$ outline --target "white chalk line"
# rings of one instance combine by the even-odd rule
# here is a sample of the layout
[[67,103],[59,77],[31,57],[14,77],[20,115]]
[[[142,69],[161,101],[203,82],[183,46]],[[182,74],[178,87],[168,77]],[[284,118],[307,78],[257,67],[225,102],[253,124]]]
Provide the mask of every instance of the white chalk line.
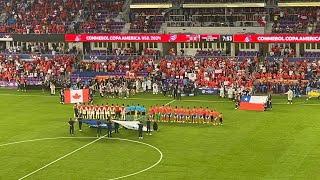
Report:
[[150,144],[133,140],[120,138],[108,138],[105,136],[103,136],[99,138],[95,137],[64,137],[46,138],[36,139],[20,141],[3,144],[0,145],[0,147],[17,144],[31,142],[47,140],[66,139],[97,139],[93,141],[71,152],[40,168],[35,171],[32,172],[19,179],[24,179],[41,170],[55,163],[80,150],[101,139],[107,139],[125,141],[132,142],[145,145],[150,147],[158,151],[160,155],[160,157],[158,161],[156,163],[149,167],[144,169],[137,172],[122,176],[114,178],[109,179],[109,180],[113,180],[120,179],[136,175],[142,173],[151,169],[158,165],[162,160],[163,158],[163,153],[156,147]]
[[176,100],[173,100],[169,102],[164,105],[165,106],[166,106],[174,102]]

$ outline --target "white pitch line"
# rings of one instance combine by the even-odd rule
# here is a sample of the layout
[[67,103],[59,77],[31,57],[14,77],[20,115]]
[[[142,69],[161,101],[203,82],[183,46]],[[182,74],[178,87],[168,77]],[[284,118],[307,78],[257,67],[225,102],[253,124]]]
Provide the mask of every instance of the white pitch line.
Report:
[[176,100],[173,100],[165,104],[165,106],[170,104]]
[[106,136],[103,136],[91,142],[86,144],[87,145],[82,146],[79,148],[59,158],[53,161],[38,169],[18,179],[20,180],[24,179],[41,170],[61,160],[75,153],[88,146],[100,140],[104,137]]
[[160,158],[156,163],[149,167],[134,173],[126,175],[120,177],[108,179],[110,180],[114,180],[121,179],[136,175],[142,173],[151,169],[156,166],[161,162],[163,158],[163,154],[162,153],[159,149],[154,146],[143,142],[132,140],[127,139],[115,138],[110,138],[113,139],[122,140],[127,141],[141,144],[146,145],[156,150],[160,153]]

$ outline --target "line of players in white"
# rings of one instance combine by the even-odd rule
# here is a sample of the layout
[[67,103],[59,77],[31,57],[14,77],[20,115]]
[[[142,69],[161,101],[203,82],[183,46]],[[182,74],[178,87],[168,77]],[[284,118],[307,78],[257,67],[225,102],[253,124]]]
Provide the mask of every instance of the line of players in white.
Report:
[[73,108],[74,110],[74,116],[77,117],[81,117],[87,119],[114,119],[116,118],[121,120],[125,120],[126,116],[126,113],[124,104],[121,106],[112,104],[110,105],[107,103],[106,105],[102,105],[104,104],[94,106],[93,104],[74,104]]

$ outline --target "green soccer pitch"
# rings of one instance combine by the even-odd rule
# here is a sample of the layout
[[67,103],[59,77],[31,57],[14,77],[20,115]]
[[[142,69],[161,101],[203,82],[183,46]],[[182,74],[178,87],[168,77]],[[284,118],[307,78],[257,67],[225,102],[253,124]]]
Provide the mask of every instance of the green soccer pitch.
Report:
[[73,114],[72,105],[59,105],[59,97],[38,91],[18,92],[11,90],[0,89],[0,179],[59,179],[63,180],[68,179],[84,180],[93,179],[115,179],[119,178],[132,179],[160,179],[234,179],[253,180],[320,179],[318,172],[320,168],[320,100],[314,99],[307,101],[303,98],[294,99],[294,105],[286,105],[286,96],[274,96],[273,101],[273,110],[266,112],[243,111],[234,109],[234,104],[225,99],[220,99],[216,96],[183,97],[182,101],[174,101],[170,98],[161,95],[143,94],[137,94],[134,98],[124,99],[103,99],[95,96],[94,104],[112,104],[139,104],[148,107],[157,104],[161,105],[171,102],[171,106],[198,106],[215,108],[224,114],[224,126],[214,126],[207,124],[191,124],[159,123],[159,131],[150,136],[144,135],[144,139],[139,140],[137,131],[121,129],[119,134],[113,134],[114,139],[103,138],[97,139],[95,129],[84,126],[83,131],[79,132],[76,124],[74,138],[69,136],[67,121]]

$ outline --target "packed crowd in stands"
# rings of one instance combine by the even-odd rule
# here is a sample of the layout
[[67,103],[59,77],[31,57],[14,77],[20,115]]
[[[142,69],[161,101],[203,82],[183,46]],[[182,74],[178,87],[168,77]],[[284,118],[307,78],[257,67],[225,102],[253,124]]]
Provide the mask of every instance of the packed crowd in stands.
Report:
[[155,77],[159,83],[167,79],[185,79],[189,81],[195,81],[197,87],[204,86],[204,87],[217,88],[224,86],[229,87],[240,87],[244,89],[250,89],[254,92],[259,93],[264,93],[271,90],[277,93],[285,93],[289,86],[298,89],[302,89],[313,83],[314,88],[319,86],[320,62],[316,60],[310,61],[302,59],[294,62],[290,62],[286,60],[271,61],[246,58],[240,59],[236,58],[218,57],[207,58],[189,57],[175,57],[172,59],[162,58],[158,62],[152,57],[140,56],[128,61],[121,61],[116,58],[114,60],[94,62],[83,62],[75,63],[75,56],[56,56],[52,58],[39,58],[32,61],[21,61],[13,55],[11,56],[0,56],[0,79],[3,81],[17,81],[20,77],[29,78],[44,78],[48,76],[65,76],[70,74],[73,69],[80,72],[123,72],[131,76],[135,77],[137,73],[146,72],[147,77]]
[[124,23],[112,19],[111,15],[118,14],[122,11],[122,6],[123,2],[120,0],[115,1],[113,0],[90,0],[86,1],[72,0],[59,0],[55,1],[45,0],[38,0],[32,1],[16,0],[18,1],[6,2],[1,2],[1,5],[5,11],[6,17],[3,24],[0,28],[0,32],[31,33],[52,33],[81,32],[93,33],[94,32],[108,32],[119,31],[124,25]]
[[160,51],[159,50],[155,50],[150,48],[145,48],[140,50],[136,50],[133,48],[132,47],[126,48],[121,47],[121,48],[114,49],[102,50],[90,50],[88,54],[91,55],[111,55],[120,56],[143,55],[159,55],[160,53]]
[[83,61],[79,63],[75,66],[75,69],[80,72],[90,71],[99,72],[113,72],[117,71],[120,72],[129,72],[134,73],[141,72],[145,71],[149,73],[153,70],[152,68],[154,65],[154,58],[150,57],[143,56],[139,56],[139,57],[126,61],[120,61],[117,57],[112,60],[107,61],[103,62],[85,62]]
[[52,58],[44,58],[46,57],[34,59],[33,61],[20,61],[19,57],[14,55],[10,55],[6,56],[0,55],[0,80],[3,81],[15,82],[21,79],[30,80],[41,80],[69,76],[72,70],[72,66],[75,61],[75,56],[56,56]]

